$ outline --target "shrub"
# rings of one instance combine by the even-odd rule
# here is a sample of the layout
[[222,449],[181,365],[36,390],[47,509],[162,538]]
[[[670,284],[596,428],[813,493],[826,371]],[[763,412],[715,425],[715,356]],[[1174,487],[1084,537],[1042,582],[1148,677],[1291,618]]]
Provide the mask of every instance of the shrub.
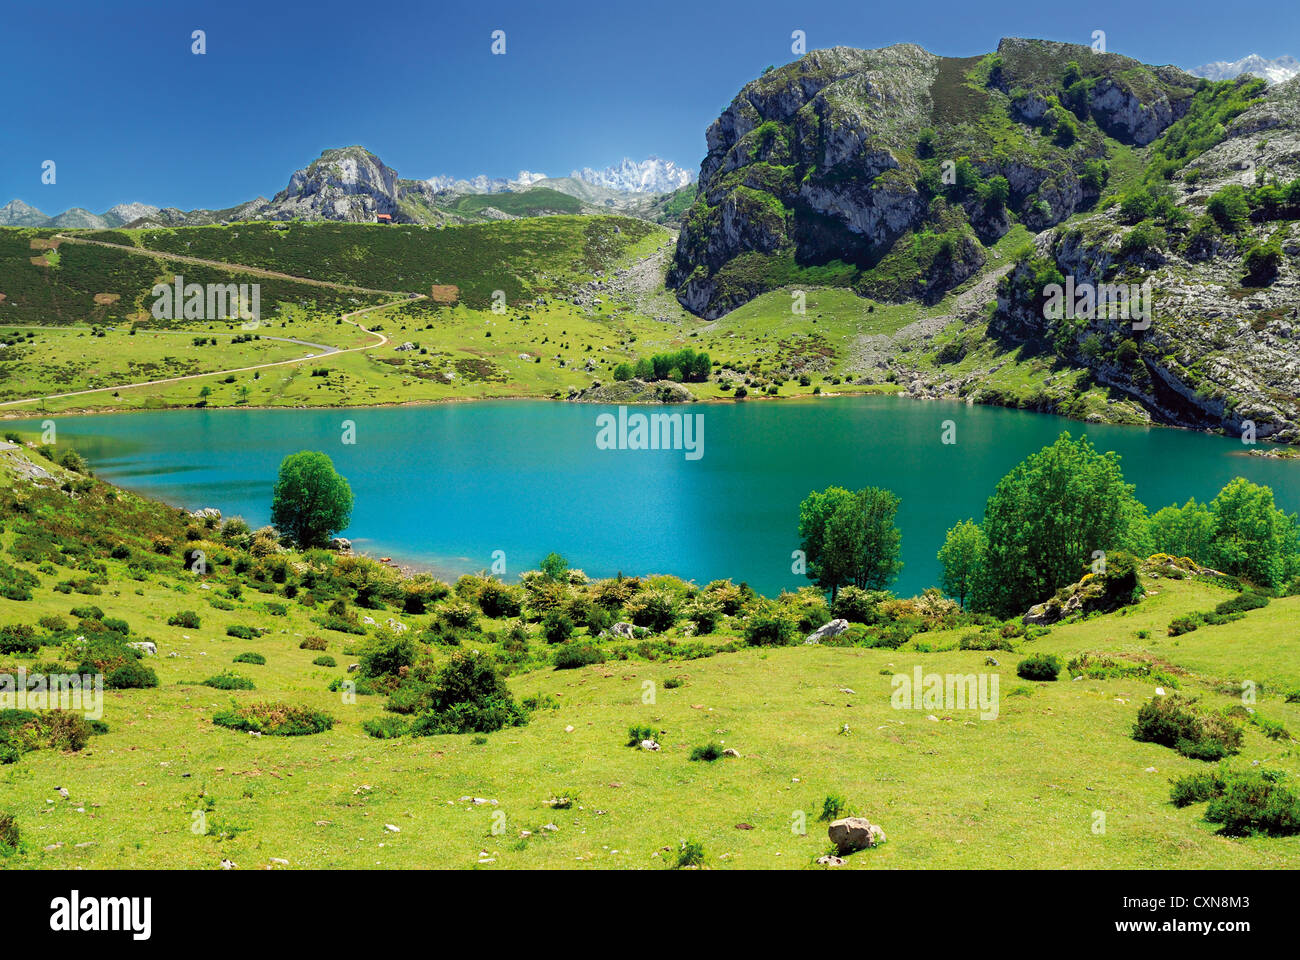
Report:
[[829,794],[824,798],[823,805],[819,820],[824,821],[831,821],[853,815],[848,802],[844,796],[837,794]]
[[556,669],[572,669],[603,662],[606,656],[595,644],[588,642],[565,644],[557,649],[553,661]]
[[786,612],[770,601],[765,600],[755,606],[746,620],[743,633],[747,643],[756,646],[773,646],[786,645],[792,642],[795,636],[795,624]]
[[645,589],[630,599],[625,606],[627,614],[634,624],[658,632],[663,632],[671,628],[676,621],[675,598],[668,591],[660,589]]
[[181,611],[172,615],[167,622],[169,625],[182,627],[192,629],[199,629],[201,625],[201,621],[199,615],[192,611]]
[[1173,748],[1188,758],[1206,760],[1218,760],[1239,750],[1242,738],[1241,728],[1225,717],[1201,712],[1195,706],[1195,701],[1176,694],[1153,698],[1141,707],[1133,731],[1133,739],[1142,742],[1150,742]]
[[459,602],[450,602],[440,610],[440,619],[453,628],[462,629],[470,627],[475,623],[476,615],[473,608],[467,603]]
[[248,640],[256,639],[262,634],[258,628],[235,624],[231,625],[226,628],[226,634],[231,637]]
[[710,742],[708,744],[694,747],[691,751],[689,758],[692,761],[714,762],[723,756],[723,749],[718,743]]
[[15,818],[12,814],[0,813],[0,854],[6,855],[16,851],[20,840],[20,832]]
[[42,645],[41,640],[37,637],[35,629],[29,625],[21,624],[13,624],[0,628],[0,653],[6,654],[19,653],[36,653]]
[[682,605],[681,614],[687,620],[695,624],[697,633],[703,635],[712,633],[716,627],[722,615],[722,605],[717,599],[707,594],[701,594],[688,600]]
[[517,587],[509,585],[493,578],[484,580],[478,593],[477,602],[484,615],[493,618],[515,617],[520,615],[523,602],[523,592]]
[[159,682],[155,671],[137,660],[132,660],[121,665],[108,672],[105,676],[104,685],[106,689],[135,689],[154,688],[158,686]]
[[1061,668],[1061,663],[1055,655],[1039,653],[1022,660],[1017,664],[1017,675],[1023,679],[1029,680],[1052,681],[1056,680]]
[[688,839],[682,841],[678,851],[674,867],[678,869],[698,867],[703,864],[705,857],[704,847],[698,840]]
[[647,740],[655,740],[659,732],[647,725],[633,725],[629,727],[627,746],[632,747],[637,747],[643,742]]
[[327,643],[325,639],[317,636],[311,636],[302,640],[299,645],[299,649],[315,651],[323,651],[327,649]]
[[259,665],[266,665],[266,659],[264,655],[254,652],[244,652],[233,658],[233,663],[245,663]]
[[95,620],[102,620],[105,615],[104,611],[99,607],[92,605],[74,607],[70,610],[70,614],[78,619]]
[[1206,821],[1221,824],[1220,833],[1231,836],[1245,836],[1257,833],[1272,836],[1288,836],[1300,833],[1300,797],[1288,786],[1283,783],[1281,771],[1251,771],[1227,777],[1223,791],[1209,802],[1205,815]]
[[527,714],[515,703],[502,676],[489,656],[479,651],[464,652],[456,651],[430,682],[427,698],[428,710],[417,718],[412,731],[418,735],[458,733],[488,733],[510,726],[522,725],[527,722]]
[[410,726],[409,722],[402,717],[386,714],[363,722],[363,729],[369,736],[380,739],[397,739],[409,732]]
[[312,661],[313,665],[325,667],[336,667],[337,663],[333,657],[328,655],[323,655],[316,658]]
[[572,634],[574,629],[573,622],[566,613],[559,609],[553,609],[546,613],[542,622],[542,632],[549,643],[561,643],[568,640]]
[[330,715],[307,707],[291,705],[281,702],[260,702],[217,713],[212,719],[215,724],[231,729],[280,736],[310,735],[328,730],[333,726],[334,720]]
[[359,659],[359,669],[363,676],[372,678],[384,676],[399,676],[404,668],[408,668],[414,664],[417,651],[415,642],[404,634],[379,634],[368,642]]
[[225,672],[202,681],[202,685],[216,689],[225,690],[251,690],[256,689],[253,681],[232,672]]
[[878,605],[892,596],[886,591],[870,591],[852,586],[846,586],[839,589],[831,609],[833,617],[847,620],[852,623],[873,624],[879,621]]

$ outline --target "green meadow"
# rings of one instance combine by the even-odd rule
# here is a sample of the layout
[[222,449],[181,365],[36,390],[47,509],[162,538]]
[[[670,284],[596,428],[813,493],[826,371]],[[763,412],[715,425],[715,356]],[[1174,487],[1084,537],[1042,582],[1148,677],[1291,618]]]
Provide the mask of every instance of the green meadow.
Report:
[[[522,588],[471,576],[453,586],[405,577],[370,559],[284,551],[268,533],[195,518],[64,469],[33,448],[0,451],[1,628],[14,651],[14,625],[32,625],[38,648],[0,654],[0,673],[73,668],[79,635],[155,642],[158,654],[134,662],[154,672],[156,685],[105,690],[101,730],[74,748],[43,743],[0,766],[0,813],[13,816],[20,838],[0,862],[10,868],[265,868],[670,868],[686,840],[701,846],[705,868],[810,868],[831,849],[822,815],[829,799],[883,827],[888,842],[848,857],[847,868],[1293,868],[1300,860],[1300,836],[1225,836],[1204,819],[1205,804],[1171,804],[1171,781],[1216,766],[1133,736],[1135,718],[1165,684],[1209,711],[1242,713],[1244,681],[1255,691],[1252,709],[1229,767],[1300,774],[1292,731],[1300,727],[1300,596],[1281,596],[1235,620],[1171,637],[1170,622],[1237,596],[1233,587],[1153,561],[1142,569],[1146,596],[1135,604],[1043,628],[960,619],[932,598],[892,601],[892,625],[852,629],[838,645],[755,645],[745,623],[768,603],[724,581],[702,587],[667,577],[588,582],[579,572],[526,576]],[[413,637],[417,673],[481,650],[498,663],[525,722],[482,733],[411,735],[396,675],[363,679],[377,651],[393,649]],[[920,667],[926,674],[997,675],[1001,687],[996,718],[968,709],[898,709],[891,705],[892,678]],[[327,730],[300,736],[255,735],[214,723],[228,710],[266,702],[308,708],[333,721]],[[1032,682],[1016,676],[1017,662],[1037,653],[1107,658],[1123,667],[1113,674]],[[678,613],[629,639],[597,635],[610,618],[654,613],[660,601]],[[812,589],[777,599],[792,618],[823,619],[825,601]],[[690,756],[708,743],[739,753],[708,762]],[[658,752],[627,745],[634,727],[658,740]],[[703,602],[721,602],[724,613],[694,629]],[[574,623],[550,637],[556,605],[573,612]],[[881,641],[906,622],[907,638],[893,648]],[[189,565],[195,549],[212,565],[196,574]],[[33,463],[53,477],[34,484],[27,477]],[[922,623],[916,610],[947,611]],[[964,649],[974,632],[984,649]]]

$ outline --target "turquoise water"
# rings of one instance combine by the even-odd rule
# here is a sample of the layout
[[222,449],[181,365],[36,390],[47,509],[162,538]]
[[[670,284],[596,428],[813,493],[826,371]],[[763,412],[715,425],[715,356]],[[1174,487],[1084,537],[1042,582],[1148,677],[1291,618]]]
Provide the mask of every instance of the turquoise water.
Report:
[[[799,503],[810,491],[831,485],[887,487],[899,496],[904,567],[896,589],[910,594],[938,581],[936,554],[949,525],[979,515],[997,480],[1021,458],[1053,441],[1060,431],[1086,432],[1098,448],[1119,452],[1127,479],[1152,509],[1193,496],[1206,501],[1237,474],[1272,487],[1285,510],[1300,510],[1300,464],[1245,456],[1238,441],[1171,429],[1090,425],[1023,411],[886,397],[678,406],[669,410],[703,417],[703,456],[691,461],[684,450],[598,449],[598,416],[618,413],[618,407],[531,401],[504,401],[353,410],[192,410],[58,419],[59,440],[82,451],[104,479],[186,508],[213,506],[258,526],[267,522],[276,469],[284,455],[306,448],[326,451],[351,484],[357,501],[348,535],[359,549],[432,568],[444,576],[490,568],[494,551],[504,551],[508,576],[517,575],[554,549],[591,575],[671,573],[700,582],[728,576],[768,593],[808,582],[791,571]],[[940,443],[944,420],[956,422],[956,444]],[[344,420],[356,422],[356,444],[342,443]]]

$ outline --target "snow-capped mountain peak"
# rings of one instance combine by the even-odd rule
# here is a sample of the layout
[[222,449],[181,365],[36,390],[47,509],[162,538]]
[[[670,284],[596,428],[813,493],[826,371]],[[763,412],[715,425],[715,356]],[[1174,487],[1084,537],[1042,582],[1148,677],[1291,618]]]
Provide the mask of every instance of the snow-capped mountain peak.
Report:
[[623,192],[671,192],[693,181],[694,174],[672,162],[653,155],[640,163],[625,157],[620,164],[599,170],[588,168],[573,171],[570,176],[588,183]]
[[1291,56],[1283,56],[1268,61],[1255,53],[1234,62],[1218,61],[1200,66],[1189,71],[1192,75],[1216,81],[1230,79],[1248,73],[1266,80],[1270,84],[1282,83],[1300,74],[1300,61]]

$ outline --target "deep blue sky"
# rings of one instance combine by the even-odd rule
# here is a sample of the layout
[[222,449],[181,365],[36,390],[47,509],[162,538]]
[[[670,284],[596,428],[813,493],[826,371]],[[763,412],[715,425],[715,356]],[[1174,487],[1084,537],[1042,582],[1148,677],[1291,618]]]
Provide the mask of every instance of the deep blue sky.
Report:
[[[99,211],[130,199],[185,208],[222,207],[282,189],[291,173],[329,147],[362,143],[405,177],[512,175],[524,167],[554,175],[654,153],[695,169],[704,153],[704,129],[744,83],[768,65],[789,62],[792,29],[805,30],[809,49],[839,45],[874,47],[911,40],[941,55],[968,56],[992,50],[1001,36],[1016,35],[1089,43],[1093,29],[1106,30],[1109,50],[1152,62],[1194,66],[1212,60],[1300,53],[1300,2],[1268,0],[1235,6],[1218,0],[1100,0],[1089,2],[915,0],[909,3],[748,1],[739,2],[481,2],[458,4],[388,0],[378,3],[154,0],[64,0],[47,5],[6,0],[0,13],[0,71],[7,106],[0,116],[0,204],[16,196],[52,215],[74,205]],[[499,27],[507,32],[507,55],[490,55],[490,33]],[[207,55],[190,54],[192,30],[206,30]],[[40,184],[41,162],[57,161],[57,185]]]

